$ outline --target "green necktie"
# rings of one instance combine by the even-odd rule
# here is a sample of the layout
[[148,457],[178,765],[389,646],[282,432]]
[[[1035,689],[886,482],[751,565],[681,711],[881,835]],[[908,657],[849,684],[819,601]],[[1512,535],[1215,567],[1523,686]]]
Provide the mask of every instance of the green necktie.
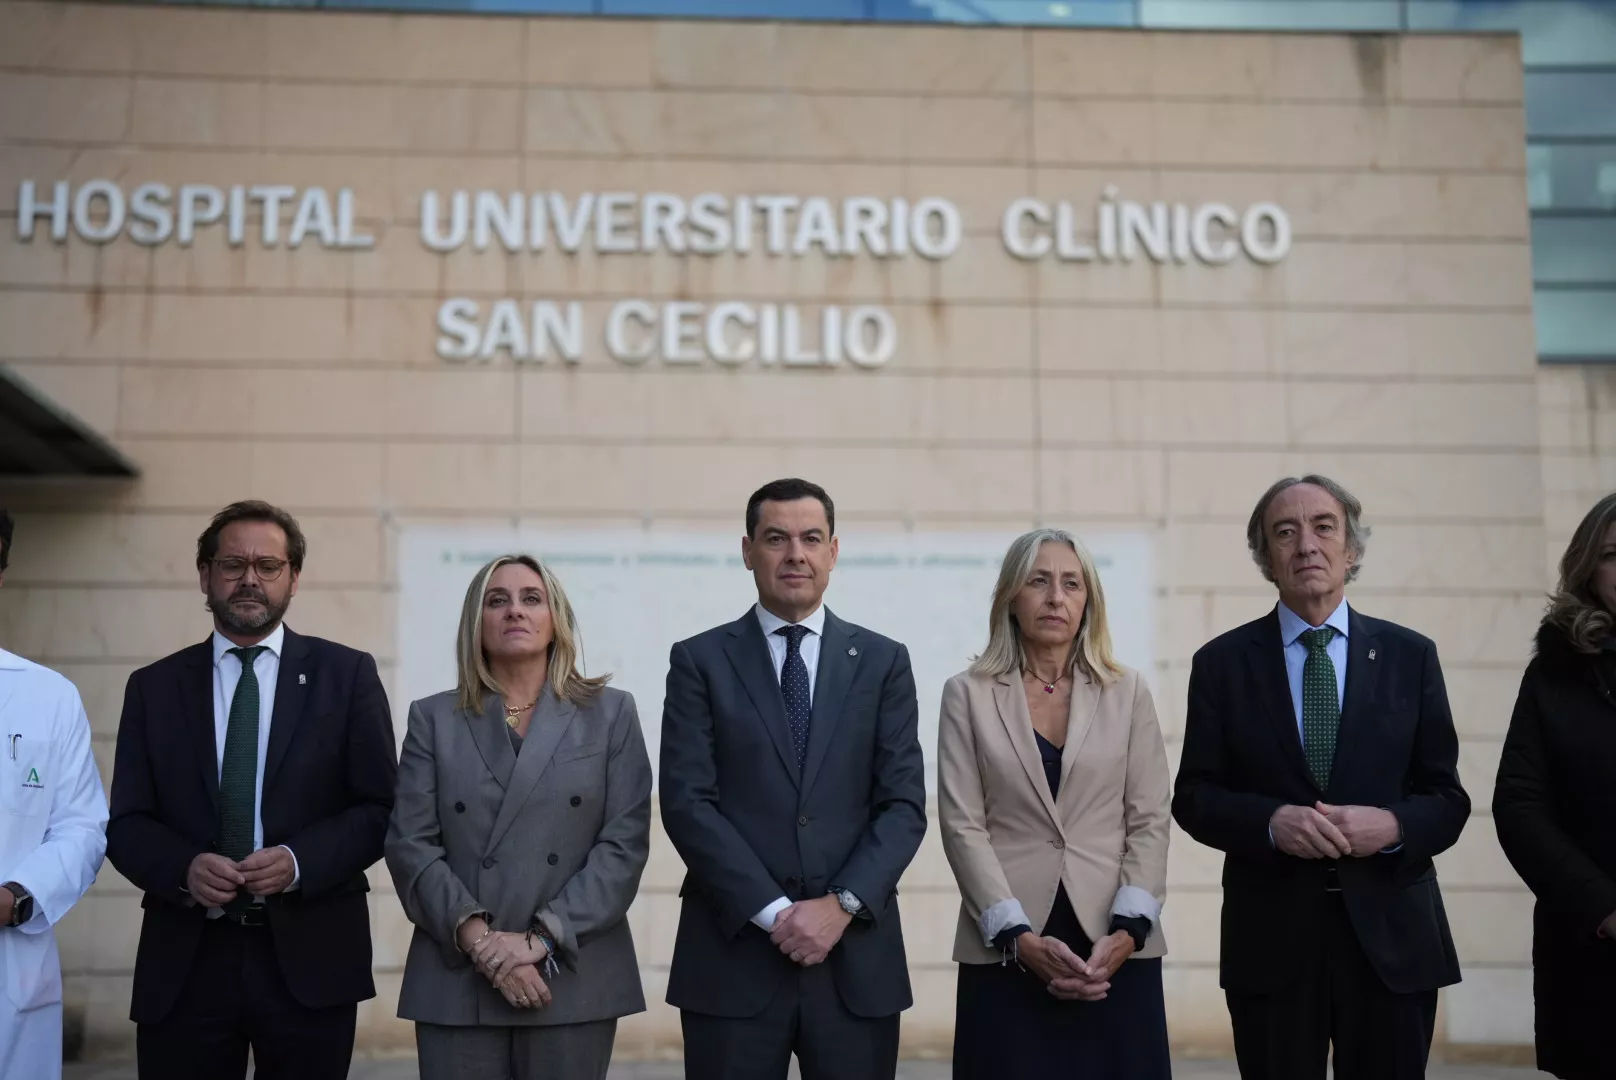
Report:
[[1336,634],[1334,627],[1305,630],[1299,637],[1308,650],[1303,672],[1302,687],[1302,723],[1305,755],[1310,773],[1321,791],[1326,790],[1330,779],[1339,728],[1340,706],[1335,669],[1326,649]]
[[[266,646],[229,649],[241,660],[242,670],[231,704],[219,783],[220,826],[217,849],[219,854],[238,862],[254,852],[254,828],[259,736],[260,691],[253,663]],[[251,899],[244,891],[236,899]]]

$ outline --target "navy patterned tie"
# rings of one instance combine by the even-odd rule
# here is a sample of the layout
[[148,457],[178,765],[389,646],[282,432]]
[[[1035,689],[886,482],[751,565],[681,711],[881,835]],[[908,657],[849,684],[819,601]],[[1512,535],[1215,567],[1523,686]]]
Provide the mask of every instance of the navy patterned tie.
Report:
[[774,632],[787,640],[787,651],[780,679],[781,689],[796,756],[797,766],[800,774],[805,762],[811,715],[811,689],[807,668],[801,653],[801,643],[810,632],[806,626],[790,625],[778,629]]
[[1335,635],[1334,627],[1305,630],[1299,637],[1308,650],[1302,678],[1304,750],[1309,770],[1321,791],[1328,789],[1339,728],[1340,706],[1336,673],[1327,649]]

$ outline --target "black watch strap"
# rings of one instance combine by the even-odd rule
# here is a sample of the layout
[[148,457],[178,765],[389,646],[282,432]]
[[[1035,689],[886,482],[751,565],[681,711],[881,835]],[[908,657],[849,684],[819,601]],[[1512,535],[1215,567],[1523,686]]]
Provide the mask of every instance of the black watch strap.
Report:
[[4,882],[0,887],[5,889],[12,894],[15,899],[10,918],[6,925],[10,927],[17,927],[30,920],[33,913],[34,901],[32,895],[22,886],[16,882]]

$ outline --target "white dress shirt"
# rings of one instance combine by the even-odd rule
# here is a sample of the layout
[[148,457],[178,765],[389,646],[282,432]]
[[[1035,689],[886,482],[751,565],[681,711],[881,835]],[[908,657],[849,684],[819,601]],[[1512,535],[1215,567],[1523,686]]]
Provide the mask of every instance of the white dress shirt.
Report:
[[[826,612],[822,604],[798,624],[809,630],[800,643],[800,652],[808,674],[811,706],[816,679]],[[755,607],[755,613],[769,648],[777,683],[781,680],[789,644],[784,635],[776,634],[777,630],[792,624],[769,611],[759,603]],[[761,910],[751,921],[766,932],[772,931],[777,916],[791,904],[787,897],[781,896]]]
[[[261,807],[265,769],[273,716],[280,659],[286,637],[283,623],[259,644],[266,650],[258,655],[253,666],[259,689],[259,720],[254,802],[254,852],[264,847]],[[230,651],[238,647],[216,630],[212,637],[213,663],[213,704],[216,744],[216,759],[221,779],[231,705],[243,671],[242,660]],[[295,853],[285,848],[293,856],[294,878],[287,891],[297,888],[301,879]],[[210,909],[210,916],[222,910]]]
[[[1305,734],[1303,726],[1303,675],[1309,648],[1300,639],[1300,635],[1313,627],[1281,602],[1277,608],[1285,659],[1288,682],[1299,735],[1305,744]],[[1344,597],[1337,608],[1321,625],[1333,627],[1337,631],[1325,649],[1333,667],[1336,680],[1338,711],[1343,703],[1346,671],[1348,661],[1349,607]]]

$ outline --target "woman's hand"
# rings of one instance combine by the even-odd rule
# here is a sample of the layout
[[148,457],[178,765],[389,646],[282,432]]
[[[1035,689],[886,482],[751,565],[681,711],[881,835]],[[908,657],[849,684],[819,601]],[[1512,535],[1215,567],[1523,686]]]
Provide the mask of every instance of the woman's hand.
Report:
[[543,1009],[551,1003],[552,994],[533,963],[516,964],[493,982],[495,986],[514,1008]]
[[462,922],[456,931],[456,946],[464,954],[469,954],[475,943],[489,933],[489,926],[481,914],[469,918]]
[[1017,939],[1017,958],[1023,967],[1029,970],[1043,982],[1049,984],[1058,979],[1069,979],[1086,975],[1087,967],[1061,940],[1051,937],[1043,937],[1027,931]]
[[1125,931],[1118,930],[1097,941],[1085,965],[1085,972],[1076,978],[1056,978],[1049,983],[1049,992],[1061,1000],[1096,1001],[1106,998],[1110,985],[1110,981],[1120,967],[1135,951],[1133,937]]
[[530,947],[528,934],[511,932],[493,932],[474,944],[468,954],[479,971],[492,982],[496,983],[503,971],[522,965],[537,965],[547,957],[549,951],[535,935]]

